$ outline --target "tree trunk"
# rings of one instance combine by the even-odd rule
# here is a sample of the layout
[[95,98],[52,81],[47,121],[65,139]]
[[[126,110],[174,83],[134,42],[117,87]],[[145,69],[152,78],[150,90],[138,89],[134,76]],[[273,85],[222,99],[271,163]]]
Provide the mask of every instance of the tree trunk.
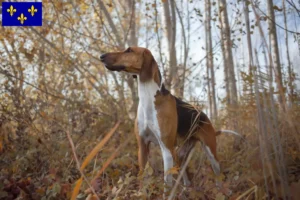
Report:
[[[164,9],[165,23],[165,29],[167,34],[167,38],[169,51],[169,74],[166,80],[166,87],[171,88],[172,83],[177,83],[178,79],[177,74],[177,61],[175,45],[176,39],[176,22],[175,5],[175,1],[171,0],[169,4],[169,0],[166,0],[163,4]],[[178,91],[175,89],[175,93],[177,96]],[[173,88],[177,88],[178,88],[175,84]],[[170,6],[171,8],[171,14],[170,11]]]
[[124,48],[124,44],[119,34],[118,34],[119,32],[116,27],[111,17],[111,16],[107,10],[105,6],[105,5],[102,0],[98,0],[97,2],[98,2],[100,9],[101,10],[102,10],[105,16],[108,21],[110,28],[111,26],[112,31],[114,34],[116,38],[118,45],[122,48]]
[[[253,56],[252,47],[251,32],[250,27],[249,12],[248,1],[245,0],[243,3],[244,12],[245,22],[247,38],[248,53],[249,61],[249,75],[253,75]],[[253,93],[253,85],[251,81],[250,84],[250,95],[251,101],[252,103]]]
[[283,84],[282,80],[282,76],[280,60],[278,45],[277,40],[276,24],[275,14],[274,16],[273,1],[271,0],[267,0],[268,13],[269,17],[268,22],[270,34],[271,44],[273,59],[273,64],[275,72],[276,82],[279,92],[279,101],[282,106],[282,109],[285,110],[285,97]]
[[251,33],[250,26],[249,13],[249,9],[247,1],[244,1],[243,7],[244,7],[245,24],[246,28],[247,40],[248,49],[249,63],[249,73],[252,73],[253,59],[252,46]]
[[293,103],[293,97],[294,93],[293,82],[292,68],[290,59],[289,48],[288,38],[288,34],[287,29],[288,31],[287,23],[287,19],[286,12],[285,1],[287,0],[282,0],[282,4],[284,17],[285,37],[286,49],[287,62],[288,70],[289,83],[288,81],[289,91],[289,100],[292,105]]
[[[213,58],[212,45],[211,26],[211,2],[210,0],[206,0],[205,3],[206,13],[205,26],[206,32],[205,30],[206,36],[206,45],[207,63],[206,61],[207,67],[207,73],[208,83],[209,91],[208,89],[209,94],[210,108],[211,118],[216,120],[217,116],[216,96],[215,91],[215,85],[214,66]],[[209,74],[210,72],[210,76]]]
[[[136,4],[135,0],[127,0],[128,11],[129,10],[130,10],[129,29],[129,36],[128,45],[131,46],[137,46],[138,44],[138,39],[136,35],[136,29],[135,4]],[[132,98],[132,103],[133,103],[130,109],[129,110],[129,115],[131,119],[134,119],[136,114],[138,102],[137,87],[136,83],[131,75],[130,75],[128,76],[127,77],[127,83],[130,89]]]
[[[183,59],[184,59],[183,63],[182,74],[181,79],[179,79],[179,92],[178,97],[181,98],[184,96],[184,91],[185,79],[186,67],[188,55],[188,45],[187,40],[186,33],[183,20],[181,15],[177,6],[176,7],[177,14],[178,16],[180,21],[182,32],[183,42],[184,48],[183,52],[184,51]],[[188,22],[188,26],[187,30],[188,32],[190,31],[189,20]],[[188,21],[189,19],[189,13],[188,15]]]
[[207,89],[208,87],[207,92],[208,100],[210,115],[211,120],[213,118],[212,99],[211,90],[210,75],[210,67],[208,59],[206,63],[207,71]]
[[222,32],[221,30],[222,35],[221,40],[225,41],[224,42],[223,47],[224,66],[226,69],[224,70],[227,70],[227,74],[224,75],[227,79],[228,84],[229,88],[229,104],[233,106],[237,105],[237,91],[236,82],[232,52],[232,44],[231,40],[229,23],[228,18],[226,2],[225,0],[219,0],[219,12],[221,20],[221,26]]
[[[237,90],[233,59],[232,50],[232,43],[231,39],[229,22],[228,18],[226,2],[225,0],[219,0],[219,13],[221,20],[222,37],[221,38],[224,42],[222,50],[224,51],[223,53],[224,67],[227,72],[225,75],[227,79],[229,88],[229,113],[228,115],[230,119],[231,119],[229,124],[233,129],[238,131],[237,120]],[[236,137],[234,141],[233,148],[236,150],[240,150],[241,139]]]
[[128,45],[131,46],[137,46],[138,42],[138,40],[136,34],[136,14],[135,10],[136,10],[135,6],[136,2],[135,0],[127,0],[128,11],[129,10],[130,10],[129,15],[130,13],[129,26],[129,36]]
[[[224,40],[221,39],[220,44],[221,42],[221,47],[223,60],[224,66],[224,77],[226,93],[226,104],[229,105],[230,105],[230,94],[229,89],[228,70],[227,66],[225,62],[225,44]],[[220,17],[219,19],[221,27],[220,32],[222,38],[223,33],[222,22],[221,23],[220,11],[219,13],[219,17]]]

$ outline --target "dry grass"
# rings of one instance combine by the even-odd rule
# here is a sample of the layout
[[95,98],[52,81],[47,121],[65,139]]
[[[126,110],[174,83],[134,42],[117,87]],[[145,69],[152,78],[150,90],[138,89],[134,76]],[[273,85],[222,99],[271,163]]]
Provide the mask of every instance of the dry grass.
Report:
[[[149,164],[143,174],[139,174],[137,158],[137,146],[133,132],[133,121],[126,120],[121,125],[116,124],[112,130],[113,123],[108,124],[100,130],[98,125],[91,128],[89,133],[83,135],[73,132],[68,133],[64,131],[52,134],[41,135],[37,133],[33,134],[33,129],[28,127],[26,134],[16,137],[14,133],[10,139],[1,140],[2,147],[1,152],[1,186],[0,199],[12,199],[18,197],[24,199],[147,199],[161,199],[163,188],[163,170],[160,149],[151,145]],[[269,152],[267,161],[264,166],[260,157],[257,121],[255,117],[255,109],[246,106],[239,108],[244,112],[239,112],[239,132],[243,134],[248,142],[241,142],[239,151],[234,149],[234,135],[221,134],[217,139],[218,145],[218,152],[222,170],[221,177],[215,177],[205,156],[201,150],[200,144],[196,145],[195,152],[188,166],[192,184],[190,188],[184,188],[182,182],[177,181],[172,193],[175,198],[184,200],[189,199],[267,199],[267,194],[271,197],[283,197],[280,192],[281,184],[279,175],[274,176],[276,182],[275,186],[268,170],[265,174],[263,169],[271,169],[276,173],[277,167],[273,151]],[[290,194],[293,199],[298,199],[298,189],[300,185],[300,170],[299,135],[295,134],[295,129],[300,129],[298,124],[300,113],[298,108],[288,114],[291,122],[286,122],[287,116],[279,117],[280,136],[285,158],[285,165],[288,170],[288,177]],[[48,119],[42,119],[44,123],[43,128],[48,132],[58,126],[48,126],[52,122]],[[224,129],[229,122],[225,113],[217,123]],[[7,121],[3,135],[8,134],[8,130],[14,130]],[[97,118],[95,124],[108,123]],[[216,187],[216,180],[222,183],[221,189]],[[174,182],[181,177],[174,175]],[[271,146],[270,142],[266,141],[265,145]],[[34,122],[31,127],[39,126]],[[139,188],[140,181],[144,187]],[[82,119],[78,118],[78,125]]]

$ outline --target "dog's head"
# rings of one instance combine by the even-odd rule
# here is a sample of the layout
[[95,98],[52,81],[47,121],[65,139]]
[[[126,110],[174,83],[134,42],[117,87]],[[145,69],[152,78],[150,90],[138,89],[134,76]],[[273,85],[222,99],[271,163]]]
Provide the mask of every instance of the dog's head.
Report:
[[103,62],[106,68],[112,71],[124,71],[130,73],[134,75],[139,75],[141,80],[146,80],[154,77],[155,74],[158,70],[157,64],[153,57],[151,52],[148,49],[140,47],[130,47],[125,50],[126,51],[120,52],[113,52],[104,54],[100,56],[101,61]]

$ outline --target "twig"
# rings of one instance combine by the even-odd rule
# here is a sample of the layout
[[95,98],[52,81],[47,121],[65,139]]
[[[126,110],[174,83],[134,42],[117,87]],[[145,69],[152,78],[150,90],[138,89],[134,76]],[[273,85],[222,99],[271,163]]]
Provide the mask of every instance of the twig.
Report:
[[72,139],[70,135],[69,131],[66,131],[67,136],[71,146],[74,157],[77,167],[81,174],[81,175],[84,179],[88,185],[92,192],[95,196],[97,200],[100,200],[94,189],[91,185],[86,177],[80,167],[80,164],[77,156],[75,147]]
[[42,92],[55,98],[61,99],[64,100],[71,102],[75,102],[62,96],[59,96],[48,92],[28,82],[23,79],[17,77],[13,75],[12,75],[6,71],[5,70],[1,70],[0,73],[6,76],[16,79],[20,81],[22,81],[26,84]]
[[300,19],[300,9],[296,7],[295,3],[293,1],[291,2],[288,0],[285,1],[289,3],[288,4],[294,8],[297,12],[299,16]]
[[181,179],[182,179],[183,174],[185,171],[187,167],[187,166],[191,159],[195,150],[195,148],[193,148],[189,154],[189,155],[180,172],[179,176],[178,176],[175,184],[171,191],[170,196],[169,195],[168,200],[172,200],[175,195],[176,190],[179,184]]
[[[80,167],[79,162],[76,162],[81,173],[89,163],[96,155],[101,148],[105,145],[119,126],[120,122],[117,122],[115,125],[105,136],[93,149],[85,159]],[[75,199],[78,193],[82,183],[82,178],[84,178],[84,176],[82,176],[77,182],[74,189],[73,190],[72,196],[72,200]],[[88,184],[92,192],[94,193],[94,190],[88,182]],[[73,142],[72,140],[73,147],[71,147],[75,149]],[[86,178],[85,181],[87,181]]]
[[256,185],[254,186],[253,187],[249,189],[238,197],[237,196],[236,200],[239,200],[248,195],[248,198],[250,194],[251,195],[254,191],[255,193],[255,200],[257,199],[257,186]]
[[[96,176],[92,179],[91,184],[93,185],[97,179],[105,170],[109,165],[113,159],[117,156],[121,149],[125,147],[129,142],[130,141],[132,140],[132,136],[130,137],[128,137],[123,144],[118,147],[111,155],[106,161],[103,165],[101,169],[97,172]],[[86,193],[90,193],[90,190],[89,189],[84,192]]]
[[277,26],[282,29],[288,32],[295,34],[298,34],[296,35],[300,34],[300,32],[293,31],[286,29],[277,23],[276,24],[275,20],[271,19],[267,14],[260,9],[258,5],[254,5],[265,17]]

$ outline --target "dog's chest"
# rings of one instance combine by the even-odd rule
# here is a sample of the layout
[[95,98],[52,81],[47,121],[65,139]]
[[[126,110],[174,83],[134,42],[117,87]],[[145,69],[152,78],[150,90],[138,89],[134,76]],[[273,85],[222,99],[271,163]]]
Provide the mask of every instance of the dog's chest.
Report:
[[140,83],[139,86],[139,96],[138,117],[138,121],[139,135],[144,138],[145,141],[148,142],[158,143],[158,141],[156,141],[160,139],[160,132],[158,123],[157,118],[157,110],[156,112],[154,101],[155,103],[155,95],[157,91],[159,88],[157,84],[153,81],[145,83]]

